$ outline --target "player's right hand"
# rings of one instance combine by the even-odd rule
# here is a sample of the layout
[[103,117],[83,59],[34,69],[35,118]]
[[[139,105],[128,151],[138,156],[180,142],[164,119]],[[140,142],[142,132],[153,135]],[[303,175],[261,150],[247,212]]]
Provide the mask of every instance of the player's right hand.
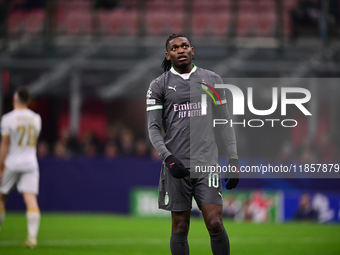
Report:
[[189,176],[190,173],[188,169],[186,169],[182,162],[174,156],[173,155],[169,155],[165,160],[166,166],[168,169],[170,173],[174,178],[179,178],[177,179],[183,178],[187,176]]

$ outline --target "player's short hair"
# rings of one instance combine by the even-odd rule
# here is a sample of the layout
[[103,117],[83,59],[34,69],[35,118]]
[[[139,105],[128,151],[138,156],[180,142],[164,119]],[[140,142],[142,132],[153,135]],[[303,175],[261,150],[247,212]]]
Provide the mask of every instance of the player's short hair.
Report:
[[18,87],[20,88],[16,89],[15,94],[17,95],[18,99],[21,104],[28,105],[30,98],[30,94],[27,88],[25,87]]
[[[167,48],[169,44],[170,41],[175,38],[179,37],[183,37],[187,38],[191,46],[191,42],[189,38],[183,34],[181,33],[177,34],[173,33],[174,34],[170,35],[166,41],[165,46],[166,50],[168,50]],[[171,61],[166,59],[166,57],[165,57],[161,65],[162,69],[163,67],[164,72],[169,71],[171,68]]]
[[175,38],[179,37],[183,37],[187,38],[190,44],[191,44],[191,42],[189,38],[185,35],[181,33],[176,34],[174,33],[171,35],[170,35],[166,41],[165,47],[167,51],[167,48],[169,44],[170,41]]

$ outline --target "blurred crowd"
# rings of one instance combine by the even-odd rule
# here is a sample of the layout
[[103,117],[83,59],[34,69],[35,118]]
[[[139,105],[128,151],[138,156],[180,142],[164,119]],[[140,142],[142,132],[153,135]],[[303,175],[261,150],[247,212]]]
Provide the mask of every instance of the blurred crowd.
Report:
[[297,1],[296,5],[291,11],[291,20],[292,26],[291,39],[295,39],[299,36],[308,34],[310,35],[319,34],[320,37],[324,39],[328,36],[329,33],[335,33],[339,26],[340,21],[340,17],[339,0],[331,0],[327,1],[315,0],[301,0]]
[[297,209],[294,215],[294,220],[313,221],[317,221],[321,223],[327,222],[333,219],[335,212],[330,206],[329,199],[324,195],[320,193],[315,194],[312,197],[310,193],[305,193],[300,196],[299,200],[299,204]]
[[319,139],[313,138],[307,135],[303,139],[301,144],[295,147],[293,145],[290,141],[285,142],[282,146],[278,159],[281,162],[286,163],[297,162],[301,164],[324,163],[333,163],[340,158],[340,153],[336,144],[329,133],[327,131],[321,135]]
[[131,128],[127,127],[122,124],[112,124],[107,127],[106,134],[106,139],[102,141],[98,138],[94,132],[88,131],[84,132],[81,137],[74,137],[66,128],[60,132],[59,139],[54,143],[49,145],[47,141],[41,140],[38,142],[37,151],[38,157],[42,158],[44,157],[53,156],[59,158],[70,158],[76,156],[96,157],[103,156],[109,159],[113,159],[121,157],[132,156],[143,158],[151,158],[156,160],[160,160],[160,157],[147,140],[145,136],[141,135],[136,135]]
[[[249,197],[245,196],[239,196],[229,195],[224,198],[223,216],[229,219],[233,219],[237,221],[243,221],[259,223],[271,221],[275,220],[276,210],[278,210],[276,198],[273,194],[267,194],[262,190],[256,190],[250,193]],[[310,194],[308,193],[301,194],[297,203],[293,202],[292,206],[294,206],[294,212],[292,216],[292,220],[303,221],[316,221],[320,223],[330,222],[335,217],[335,210],[330,205],[329,197],[321,193]]]
[[[151,158],[157,160],[161,159],[157,152],[152,146],[147,138],[147,134],[143,135],[136,135],[131,128],[125,126],[120,124],[116,125],[114,124],[107,127],[105,140],[100,140],[95,133],[90,131],[84,132],[81,137],[75,137],[66,129],[61,131],[58,139],[54,143],[50,144],[46,141],[40,140],[37,147],[37,153],[40,158],[51,156],[59,158],[70,158],[76,156],[83,156],[92,157],[103,156],[110,159],[122,157],[131,156],[142,158]],[[339,157],[340,153],[336,144],[331,137],[329,133],[325,132],[319,139],[314,139],[307,135],[303,139],[300,145],[296,146],[290,141],[284,142],[277,158],[282,163],[286,163],[297,162],[302,164],[313,163],[334,163]]]

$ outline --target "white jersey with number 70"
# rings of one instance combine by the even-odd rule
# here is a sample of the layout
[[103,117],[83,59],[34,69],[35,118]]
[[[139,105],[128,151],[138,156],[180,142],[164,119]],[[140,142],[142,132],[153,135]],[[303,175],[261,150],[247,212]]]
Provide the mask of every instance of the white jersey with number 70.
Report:
[[10,136],[10,146],[9,151],[5,160],[5,166],[6,170],[19,171],[33,171],[38,169],[38,165],[36,153],[36,145],[39,134],[41,130],[41,116],[29,109],[14,109],[14,110],[4,115],[3,116],[1,122],[1,132],[2,136]]

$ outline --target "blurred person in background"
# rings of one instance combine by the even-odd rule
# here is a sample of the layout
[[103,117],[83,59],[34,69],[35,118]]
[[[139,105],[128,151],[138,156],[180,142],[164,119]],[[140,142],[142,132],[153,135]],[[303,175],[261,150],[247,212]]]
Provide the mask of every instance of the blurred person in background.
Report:
[[37,196],[39,188],[39,168],[37,158],[36,143],[41,130],[41,116],[28,109],[30,97],[28,90],[25,88],[18,88],[14,94],[13,101],[14,110],[4,115],[1,121],[1,130],[2,138],[0,152],[0,164],[1,168],[0,179],[0,229],[5,216],[5,202],[7,197],[16,184],[19,193],[22,193],[27,210],[26,215],[27,219],[28,235],[27,239],[24,244],[26,247],[33,248],[37,247],[37,238],[40,222],[40,212],[37,200]]
[[339,9],[339,0],[330,0],[326,1],[322,0],[300,0],[294,8],[292,9],[291,14],[292,30],[291,39],[296,39],[300,34],[304,34],[309,33],[310,35],[314,35],[318,34],[325,40],[329,33],[333,34],[338,32],[339,18],[340,20]]
[[135,144],[135,156],[140,157],[149,157],[149,150],[148,145],[145,139],[143,138],[138,138]]
[[39,141],[37,147],[37,154],[38,158],[44,158],[49,156],[49,147],[46,141]]
[[251,196],[249,201],[248,212],[252,217],[252,221],[258,223],[262,222],[266,222],[269,218],[269,210],[273,203],[272,199],[268,199],[265,195],[261,190],[256,190]]
[[106,143],[114,143],[118,145],[119,143],[119,136],[120,124],[111,124],[107,127],[106,138]]
[[81,142],[81,146],[83,155],[91,157],[97,156],[96,155],[101,152],[101,144],[98,138],[94,133],[90,131],[86,131]]
[[[159,198],[158,203],[160,209],[171,211],[172,221],[172,229],[170,241],[170,247],[172,255],[189,254],[188,236],[193,196],[201,210],[210,238],[211,248],[214,255],[225,254],[230,254],[230,247],[228,235],[224,227],[222,217],[223,207],[221,179],[219,175],[208,178],[204,176],[197,178],[190,178],[190,168],[198,165],[207,166],[216,166],[218,154],[213,127],[206,123],[212,123],[212,117],[230,119],[224,90],[219,90],[219,104],[215,106],[212,99],[207,100],[208,105],[206,115],[201,115],[201,92],[198,88],[195,92],[190,91],[190,79],[197,79],[201,80],[203,85],[214,86],[214,84],[223,84],[222,79],[215,73],[195,66],[192,61],[194,50],[189,39],[182,34],[173,34],[166,40],[166,56],[162,64],[164,70],[163,74],[151,82],[147,95],[147,117],[149,136],[152,144],[162,158],[163,162],[159,184]],[[237,169],[231,176],[227,176],[227,189],[235,188],[238,183],[238,161],[235,134],[233,128],[227,125],[222,125],[216,129],[220,133],[229,155],[229,166]],[[198,111],[184,111],[182,116],[176,109],[175,104],[189,105],[193,96],[199,101],[193,103]],[[166,136],[162,137],[162,126]],[[190,121],[197,121],[193,125]],[[191,139],[192,135],[198,139]]]
[[78,154],[80,151],[80,146],[78,140],[76,136],[72,135],[69,129],[63,129],[60,134],[59,142],[61,142],[65,147],[69,154]]
[[293,148],[291,143],[287,141],[282,144],[278,157],[278,159],[279,163],[286,164],[288,164],[292,162],[293,158]]
[[310,164],[315,163],[317,162],[316,157],[316,156],[309,148],[305,148],[301,153],[299,159],[299,163],[302,164]]
[[135,151],[134,136],[134,135],[131,129],[127,128],[123,128],[120,134],[120,141],[121,151],[124,156],[131,156],[133,155]]
[[320,5],[317,0],[300,0],[297,4],[292,10],[291,12],[292,32],[291,37],[292,39],[296,39],[303,31],[308,31],[309,28],[311,34],[317,34],[320,15],[321,15]]
[[64,143],[60,141],[57,141],[54,145],[53,149],[53,153],[54,157],[62,159],[66,159],[71,157],[72,154],[68,150]]
[[120,130],[122,125],[120,124],[114,123],[116,124],[111,123],[113,124],[109,124],[106,131],[106,140],[104,144],[104,156],[108,158],[114,158],[120,155],[120,141],[119,136]]
[[336,159],[337,151],[336,145],[332,142],[331,137],[329,133],[325,132],[321,137],[320,141],[317,148],[318,153],[320,162],[323,163],[334,163],[335,159]]
[[99,153],[97,148],[99,148],[93,143],[89,143],[85,144],[85,145],[83,149],[84,151],[84,156],[89,157],[96,157],[98,154]]
[[106,143],[104,150],[104,157],[106,157],[108,159],[115,159],[115,158],[119,157],[120,153],[119,155],[119,149],[117,145],[115,145],[117,144],[113,142],[110,142]]
[[314,142],[312,138],[308,135],[306,135],[303,140],[300,146],[297,148],[296,153],[299,162],[303,164],[314,163],[317,161],[317,150]]
[[306,193],[304,194],[302,194],[299,201],[299,205],[297,211],[295,212],[294,219],[297,220],[316,220],[317,218],[317,213],[313,208],[311,202],[311,198],[310,194]]

